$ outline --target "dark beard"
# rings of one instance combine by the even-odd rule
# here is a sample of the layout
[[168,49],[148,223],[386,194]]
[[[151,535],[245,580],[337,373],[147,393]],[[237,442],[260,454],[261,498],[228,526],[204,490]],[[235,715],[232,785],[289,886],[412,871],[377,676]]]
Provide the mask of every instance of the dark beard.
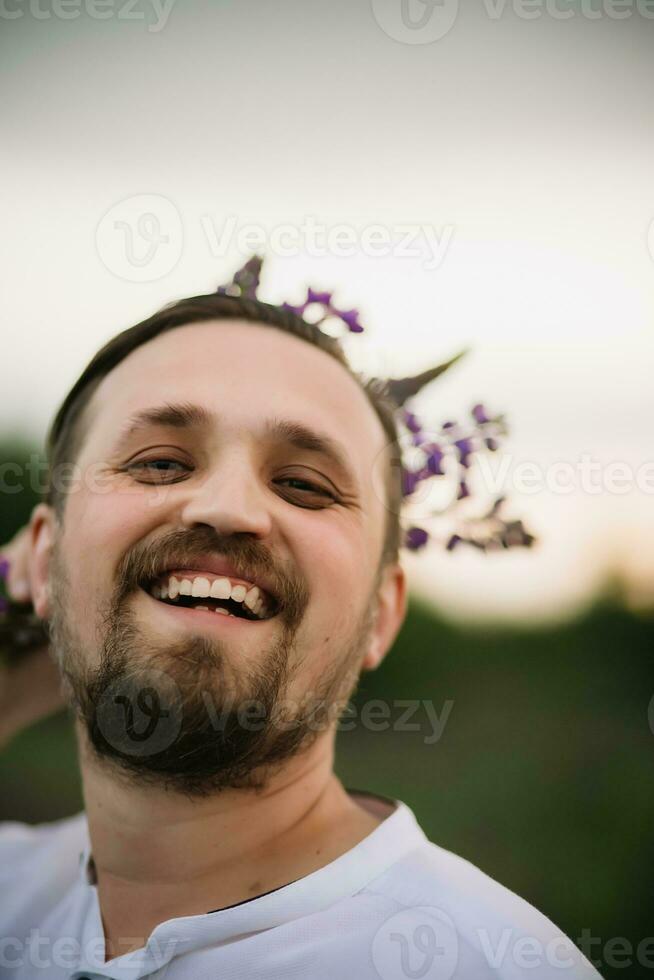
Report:
[[320,734],[336,722],[357,683],[366,640],[374,617],[370,602],[347,647],[321,676],[316,690],[304,694],[295,704],[284,700],[301,663],[294,642],[309,596],[293,582],[287,594],[292,598],[278,618],[279,635],[255,666],[239,657],[232,640],[231,654],[213,639],[195,634],[162,647],[148,639],[136,622],[128,604],[141,561],[124,575],[102,618],[102,647],[98,665],[92,667],[79,642],[67,609],[67,578],[63,561],[55,549],[52,565],[50,639],[63,676],[68,698],[92,757],[114,777],[131,785],[154,785],[198,799],[228,788],[263,789],[270,778],[286,761],[309,748]]

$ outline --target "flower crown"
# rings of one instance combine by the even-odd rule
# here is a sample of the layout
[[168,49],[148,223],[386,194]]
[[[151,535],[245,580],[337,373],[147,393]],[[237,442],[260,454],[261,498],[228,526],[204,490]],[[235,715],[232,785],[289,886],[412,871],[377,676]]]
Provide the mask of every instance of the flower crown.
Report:
[[[450,526],[441,538],[446,551],[452,551],[461,544],[467,544],[484,552],[515,547],[531,547],[536,539],[525,528],[522,521],[505,519],[500,513],[505,502],[504,495],[493,499],[477,514],[461,514],[461,502],[473,496],[469,483],[470,468],[476,455],[482,452],[498,452],[501,437],[508,432],[504,415],[491,415],[480,402],[471,407],[469,419],[463,422],[448,420],[436,427],[427,428],[407,404],[427,384],[440,376],[467,352],[462,351],[454,357],[416,376],[382,381],[384,390],[396,407],[396,416],[401,455],[402,499],[410,501],[420,486],[433,479],[449,482],[453,489],[444,507],[430,511],[428,517],[447,517]],[[340,320],[345,328],[344,333],[363,333],[357,309],[342,310],[333,302],[333,293],[308,287],[305,300],[297,306],[284,302],[280,307],[303,317],[309,307],[322,307],[322,315],[311,323],[317,328],[327,320]],[[217,288],[217,294],[257,299],[263,261],[261,256],[253,255],[234,275],[230,282]],[[403,527],[402,546],[414,552],[438,536],[419,526]]]

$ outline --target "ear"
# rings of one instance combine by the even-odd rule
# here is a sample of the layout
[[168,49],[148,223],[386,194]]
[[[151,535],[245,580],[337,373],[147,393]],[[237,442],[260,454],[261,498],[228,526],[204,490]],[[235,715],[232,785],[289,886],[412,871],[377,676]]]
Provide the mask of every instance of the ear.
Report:
[[29,524],[29,575],[32,600],[36,614],[42,619],[47,619],[50,614],[50,596],[48,580],[50,561],[53,544],[55,539],[56,519],[53,508],[45,503],[39,503],[32,512]]
[[376,596],[377,601],[376,618],[369,640],[367,652],[361,666],[362,671],[376,669],[393,643],[405,618],[407,607],[407,589],[404,569],[398,564],[387,565],[383,571]]

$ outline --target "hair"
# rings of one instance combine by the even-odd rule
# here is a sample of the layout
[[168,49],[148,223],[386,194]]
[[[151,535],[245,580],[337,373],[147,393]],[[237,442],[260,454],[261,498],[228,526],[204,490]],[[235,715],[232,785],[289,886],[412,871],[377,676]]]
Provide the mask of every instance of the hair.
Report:
[[179,300],[166,306],[148,318],[114,336],[91,359],[63,401],[52,422],[46,438],[47,477],[44,498],[54,509],[59,520],[63,522],[67,493],[52,475],[71,469],[79,456],[89,428],[89,418],[86,409],[101,381],[134,350],[156,337],[174,328],[210,320],[240,319],[277,328],[314,345],[338,361],[363,391],[381,423],[387,438],[388,455],[385,474],[386,496],[386,524],[380,567],[397,562],[401,543],[400,513],[402,498],[401,456],[396,419],[397,404],[390,395],[386,383],[377,379],[366,379],[351,367],[338,339],[330,336],[291,310],[244,296],[233,296],[214,293]]

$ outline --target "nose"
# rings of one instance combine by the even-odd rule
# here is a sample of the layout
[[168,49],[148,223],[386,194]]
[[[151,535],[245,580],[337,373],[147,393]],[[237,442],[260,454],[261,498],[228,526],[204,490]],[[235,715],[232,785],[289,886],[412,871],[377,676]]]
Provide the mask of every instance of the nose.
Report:
[[240,460],[235,457],[224,460],[206,475],[205,479],[197,484],[183,507],[181,516],[183,524],[190,526],[201,524],[211,525],[218,534],[246,533],[262,538],[268,535],[271,529],[271,516],[266,497],[266,488],[261,483],[261,478],[246,460]]

